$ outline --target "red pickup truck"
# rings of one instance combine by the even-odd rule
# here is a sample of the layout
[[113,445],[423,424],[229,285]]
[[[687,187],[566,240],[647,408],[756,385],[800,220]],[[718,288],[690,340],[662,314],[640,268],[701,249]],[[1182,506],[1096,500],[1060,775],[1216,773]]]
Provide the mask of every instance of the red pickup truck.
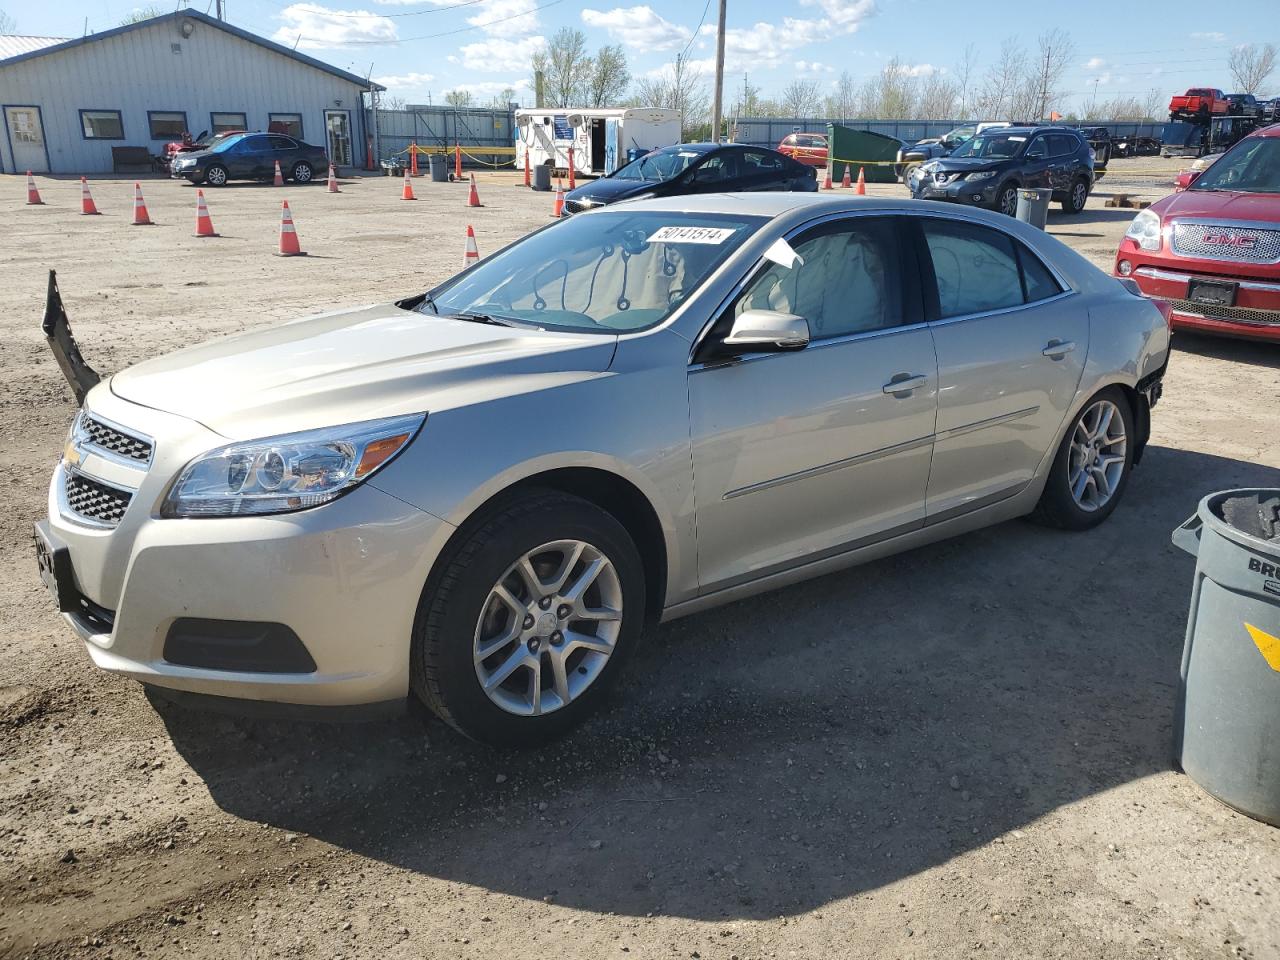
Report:
[[1214,115],[1226,115],[1229,111],[1229,104],[1224,93],[1220,90],[1211,88],[1190,88],[1184,95],[1172,97],[1169,106],[1170,120],[1189,119],[1205,119]]
[[1273,125],[1240,140],[1203,172],[1191,171],[1177,176],[1178,191],[1137,214],[1116,252],[1115,274],[1135,281],[1143,295],[1170,303],[1172,327],[1280,343],[1280,125]]

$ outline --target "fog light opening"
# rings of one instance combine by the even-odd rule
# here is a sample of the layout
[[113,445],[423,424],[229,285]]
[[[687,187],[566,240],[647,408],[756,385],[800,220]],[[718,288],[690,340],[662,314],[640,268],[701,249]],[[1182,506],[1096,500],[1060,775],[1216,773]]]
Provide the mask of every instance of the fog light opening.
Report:
[[1120,260],[1117,265],[1117,269],[1120,275],[1127,277],[1132,273],[1132,266],[1130,262],[1126,260]]

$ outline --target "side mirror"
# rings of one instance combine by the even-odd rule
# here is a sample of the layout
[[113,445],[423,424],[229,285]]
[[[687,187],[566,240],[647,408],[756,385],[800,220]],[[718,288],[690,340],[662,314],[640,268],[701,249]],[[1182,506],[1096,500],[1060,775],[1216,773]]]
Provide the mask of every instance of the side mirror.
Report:
[[789,351],[802,349],[809,344],[810,334],[807,321],[801,316],[763,309],[749,309],[736,317],[729,333],[722,341],[725,350],[732,353]]
[[1203,171],[1185,171],[1178,174],[1175,178],[1174,185],[1177,190],[1185,190],[1193,184]]

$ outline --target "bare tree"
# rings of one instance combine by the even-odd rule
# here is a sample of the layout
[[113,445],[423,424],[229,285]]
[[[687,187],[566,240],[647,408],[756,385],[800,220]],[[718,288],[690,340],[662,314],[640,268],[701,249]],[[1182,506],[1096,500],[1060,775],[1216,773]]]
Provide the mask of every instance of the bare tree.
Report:
[[1228,60],[1228,68],[1235,82],[1236,89],[1244,93],[1255,94],[1259,92],[1275,68],[1278,48],[1270,42],[1262,45],[1250,44],[1238,46],[1231,51]]
[[1166,105],[1166,95],[1160,88],[1151,88],[1142,100],[1142,115],[1141,119],[1151,121],[1160,119]]
[[403,97],[383,94],[379,97],[379,101],[378,105],[379,109],[386,111],[400,111],[406,109],[406,101]]
[[832,94],[827,98],[825,110],[829,117],[836,119],[852,118],[856,110],[856,90],[853,79],[847,70],[843,70],[839,76]]
[[799,118],[807,118],[815,115],[821,110],[821,96],[818,81],[795,79],[784,88],[780,96],[780,106],[785,116]]
[[1016,37],[1009,37],[1002,42],[998,59],[989,66],[985,74],[982,87],[976,101],[978,115],[975,119],[997,119],[1007,115],[1013,118],[1012,110],[1017,97],[1018,87],[1026,71],[1026,54]]
[[750,83],[748,76],[744,73],[742,86],[736,91],[737,100],[730,109],[730,115],[737,117],[750,117],[767,115],[760,111],[761,102],[760,97],[760,88]]
[[532,67],[535,75],[540,71],[544,74],[546,105],[552,107],[571,107],[580,104],[574,103],[584,92],[592,61],[586,50],[586,37],[581,31],[568,27],[561,27],[545,47],[532,56]]
[[470,91],[463,89],[455,89],[446,93],[445,98],[445,102],[450,106],[456,108],[468,107],[472,105],[473,99]]
[[585,81],[586,105],[597,107],[606,107],[618,102],[625,92],[630,83],[630,75],[624,50],[620,45],[606,45],[599,50],[595,57],[588,61]]
[[517,95],[515,89],[510,87],[506,87],[493,96],[490,103],[491,109],[507,109],[512,102],[516,101]]
[[687,132],[695,128],[706,126],[710,110],[710,93],[709,86],[703,73],[681,56],[677,56],[676,60],[656,76],[641,81],[632,97],[635,106],[658,107],[680,111],[682,118],[682,131]]
[[967,116],[970,111],[971,87],[977,60],[977,49],[975,43],[968,43],[954,69],[958,91],[958,101],[957,112],[963,116]]
[[946,119],[958,115],[957,104],[959,96],[959,85],[940,72],[934,72],[927,76],[920,86],[919,93],[914,109],[914,117],[918,119]]
[[1037,41],[1038,51],[1034,64],[1032,79],[1035,93],[1031,114],[1025,119],[1040,119],[1048,116],[1050,105],[1061,96],[1058,88],[1075,52],[1074,44],[1069,35],[1060,29],[1055,28],[1040,35]]
[[120,25],[124,26],[155,18],[163,15],[171,11],[155,5],[149,5],[142,7],[136,8],[120,20]]
[[0,10],[0,35],[15,34],[17,27],[15,19],[3,10]]

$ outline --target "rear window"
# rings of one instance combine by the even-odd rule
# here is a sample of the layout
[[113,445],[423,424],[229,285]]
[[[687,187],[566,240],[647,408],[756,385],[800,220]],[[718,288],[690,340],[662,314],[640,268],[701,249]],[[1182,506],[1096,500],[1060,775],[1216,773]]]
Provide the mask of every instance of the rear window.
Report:
[[933,265],[938,294],[940,319],[984,313],[1015,307],[1049,298],[1062,292],[1062,288],[1041,261],[1023,245],[997,230],[959,221],[927,220],[923,225],[926,241]]

